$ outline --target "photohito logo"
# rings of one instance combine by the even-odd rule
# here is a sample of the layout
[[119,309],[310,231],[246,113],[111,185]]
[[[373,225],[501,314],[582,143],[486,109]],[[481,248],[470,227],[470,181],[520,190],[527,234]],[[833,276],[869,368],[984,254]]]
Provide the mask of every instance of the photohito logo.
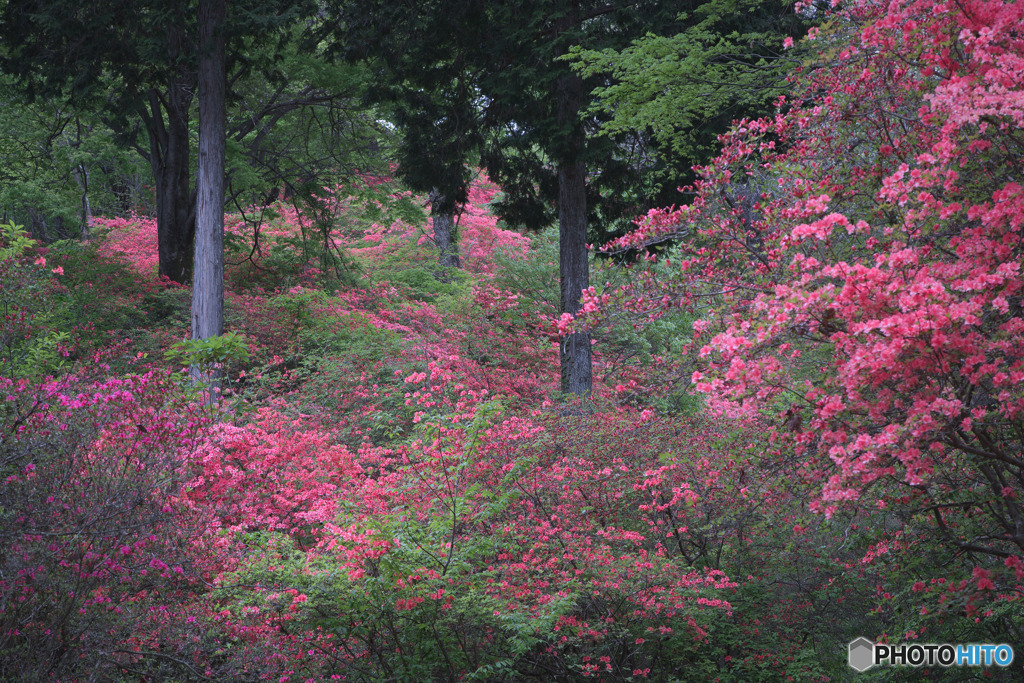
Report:
[[992,666],[1007,667],[1013,662],[1014,652],[1011,646],[1004,644],[971,644],[967,645],[933,644],[916,644],[900,645],[876,644],[864,637],[859,637],[848,645],[848,665],[858,672],[863,672],[875,665],[906,666],[918,667],[939,665],[943,667],[958,666]]

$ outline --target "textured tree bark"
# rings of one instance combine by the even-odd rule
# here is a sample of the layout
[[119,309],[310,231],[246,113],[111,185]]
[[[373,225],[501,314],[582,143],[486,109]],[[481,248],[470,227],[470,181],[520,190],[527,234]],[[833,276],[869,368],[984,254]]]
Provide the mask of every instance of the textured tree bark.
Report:
[[449,281],[452,269],[456,269],[461,267],[457,241],[458,239],[454,208],[436,189],[430,193],[431,211],[431,217],[434,234],[434,239],[439,249],[437,278],[445,282]]
[[[581,157],[586,145],[585,134],[579,121],[586,94],[583,80],[577,74],[566,74],[556,81],[557,117],[560,124],[571,131],[568,135],[563,158],[558,161],[559,266],[562,312],[575,315],[581,308],[581,291],[589,287],[589,267],[586,243],[587,232],[586,166]],[[565,393],[588,397],[592,392],[592,367],[591,338],[588,333],[575,333],[562,340],[560,352],[561,390]]]
[[[559,226],[560,276],[562,311],[575,315],[581,308],[581,292],[589,286],[589,267],[586,243],[587,228],[586,209],[586,169],[582,160],[558,167],[559,189]],[[574,333],[563,339],[560,350],[561,391],[580,396],[588,396],[592,393],[591,336],[587,333]]]
[[[226,120],[226,75],[222,27],[226,13],[226,0],[199,0],[199,25],[200,47],[198,84],[199,94],[199,138],[196,227],[191,322],[193,339],[206,339],[223,333],[224,263],[223,235],[224,223],[224,187]],[[210,368],[193,368],[193,375],[204,375],[211,381],[216,381],[216,373]]]
[[171,79],[164,97],[154,89],[149,90],[150,109],[144,116],[150,143],[149,159],[155,179],[159,261],[159,274],[181,284],[187,284],[191,278],[195,224],[195,198],[190,189],[190,146],[188,124],[188,112],[191,101],[191,86],[184,80],[176,77]]

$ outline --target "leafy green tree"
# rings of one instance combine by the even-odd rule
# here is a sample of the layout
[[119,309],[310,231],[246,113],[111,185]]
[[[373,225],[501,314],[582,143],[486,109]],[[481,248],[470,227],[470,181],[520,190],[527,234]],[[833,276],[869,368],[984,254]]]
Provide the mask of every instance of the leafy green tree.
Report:
[[681,17],[684,29],[672,35],[648,33],[623,48],[587,49],[578,45],[571,50],[571,60],[582,77],[603,79],[594,90],[591,114],[605,116],[599,134],[613,137],[638,133],[645,142],[646,160],[656,171],[652,178],[656,193],[693,178],[689,167],[696,163],[706,163],[718,149],[717,136],[736,119],[764,114],[789,90],[788,75],[802,64],[803,48],[791,44],[811,27],[816,11],[795,12],[790,2],[767,2],[763,0],[718,0],[698,4]]
[[[541,225],[557,210],[560,249],[562,312],[576,314],[581,308],[580,293],[589,287],[588,233],[601,238],[650,207],[666,201],[663,188],[675,189],[693,164],[701,160],[696,146],[671,160],[654,155],[649,140],[649,123],[640,118],[609,124],[608,115],[592,108],[592,93],[615,84],[618,75],[573,69],[564,56],[571,53],[602,54],[628,49],[633,42],[692,33],[713,46],[732,45],[731,53],[713,49],[691,59],[685,67],[692,76],[716,61],[758,62],[758,47],[751,38],[754,28],[762,25],[761,35],[772,35],[785,24],[762,26],[767,17],[789,11],[776,1],[741,6],[731,0],[611,3],[564,0],[560,2],[513,1],[489,4],[487,15],[493,24],[481,33],[475,56],[480,93],[486,103],[485,118],[497,133],[483,160],[489,172],[507,191],[500,209],[507,219],[520,224]],[[576,332],[564,338],[561,351],[562,391],[584,395],[591,391],[590,336]],[[697,139],[725,130],[729,120],[719,114],[707,120],[683,122]],[[719,109],[726,110],[730,89],[724,87]]]
[[[0,35],[6,47],[0,55],[0,69],[12,75],[28,99],[44,98],[67,103],[68,108],[101,110],[104,122],[148,161],[154,177],[161,275],[186,283],[191,275],[196,213],[196,191],[192,184],[193,140],[192,120],[198,68],[198,28],[194,3],[171,4],[149,1],[108,0],[83,6],[66,0],[14,0],[0,9]],[[298,108],[335,106],[340,97],[314,87],[290,88],[279,64],[297,40],[316,52],[315,3],[274,0],[246,0],[233,3],[225,21],[224,33],[229,102],[236,98],[231,87],[261,78],[275,85],[273,93],[239,119],[228,133],[258,166],[268,159],[258,156],[268,148],[261,142],[281,119]]]
[[231,210],[248,215],[252,207],[262,207],[283,198],[301,198],[316,194],[321,185],[332,185],[349,180],[357,173],[384,175],[387,171],[386,160],[394,134],[376,120],[375,112],[363,105],[364,93],[374,85],[368,72],[363,66],[343,64],[324,58],[320,50],[311,49],[302,36],[305,26],[292,26],[293,37],[280,47],[272,63],[267,60],[258,68],[236,69],[230,80],[226,151],[227,157],[227,203]]
[[26,226],[34,238],[46,243],[54,240],[87,235],[91,215],[103,213],[126,213],[142,203],[142,185],[148,174],[146,168],[135,155],[118,144],[115,134],[95,113],[66,107],[59,101],[41,100],[30,103],[12,86],[8,77],[0,77],[0,209],[4,216]]
[[[588,234],[602,236],[653,206],[667,203],[662,188],[679,186],[665,179],[689,178],[689,167],[700,160],[693,152],[670,160],[656,154],[648,121],[623,119],[601,136],[610,116],[592,107],[592,92],[617,82],[598,68],[578,69],[564,57],[569,54],[612,54],[651,34],[667,38],[690,31],[693,45],[711,46],[684,66],[692,72],[704,70],[706,64],[732,60],[757,65],[760,57],[752,35],[771,35],[787,22],[764,24],[771,16],[791,12],[779,2],[747,3],[733,0],[611,3],[589,0],[462,2],[438,0],[427,3],[350,2],[342,14],[348,34],[369,35],[359,49],[382,60],[401,104],[397,118],[406,122],[406,170],[426,169],[425,177],[444,177],[439,169],[460,170],[477,139],[471,135],[482,129],[485,139],[481,162],[506,193],[497,208],[508,222],[537,230],[557,219],[559,227],[562,312],[573,315],[580,310],[580,292],[589,287]],[[590,336],[584,332],[574,332],[564,337],[561,353],[562,391],[584,396],[592,391]],[[720,112],[702,125],[692,136],[702,140],[724,130],[729,119]],[[461,137],[474,143],[448,149],[444,142]],[[719,49],[724,43],[735,48],[730,52]]]
[[[112,127],[133,142],[151,166],[155,181],[161,274],[180,282],[186,282],[191,268],[195,213],[194,195],[190,185],[190,109],[196,85],[194,12],[188,4],[111,0],[84,5],[64,0],[15,0],[5,4],[0,20],[0,35],[7,47],[0,62],[2,69],[16,77],[28,96],[61,99],[81,106],[102,108]],[[144,145],[131,135],[141,118],[148,144]]]
[[472,174],[468,164],[474,163],[482,143],[481,108],[472,73],[467,70],[467,50],[462,36],[473,35],[483,20],[486,5],[477,2],[457,3],[446,2],[398,3],[382,0],[343,3],[340,8],[336,50],[350,61],[364,62],[375,78],[375,86],[365,93],[402,132],[397,152],[398,163],[397,174],[410,188],[429,196],[434,240],[438,248],[439,277],[444,280],[452,268],[460,267],[456,218],[467,200]]

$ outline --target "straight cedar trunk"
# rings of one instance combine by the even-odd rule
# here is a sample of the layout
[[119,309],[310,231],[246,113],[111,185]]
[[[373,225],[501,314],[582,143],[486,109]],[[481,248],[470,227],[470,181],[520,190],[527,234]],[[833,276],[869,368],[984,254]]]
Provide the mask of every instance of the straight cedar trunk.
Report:
[[[582,160],[558,166],[559,198],[558,206],[559,220],[560,279],[562,311],[575,315],[581,309],[581,291],[589,287],[589,267],[586,243],[587,230],[586,209],[586,169]],[[592,392],[592,368],[591,337],[589,333],[574,333],[563,339],[560,349],[561,392],[588,397]]]
[[460,268],[461,264],[458,249],[458,239],[454,208],[436,189],[430,193],[431,217],[435,242],[439,250],[437,279],[446,282],[450,279],[451,270]]
[[[205,339],[221,335],[223,331],[224,261],[223,237],[226,118],[226,78],[224,41],[222,28],[226,12],[226,0],[199,0],[199,140],[196,229],[191,316],[192,339]],[[216,381],[215,370],[193,367],[193,378]]]
[[[586,166],[581,157],[586,147],[585,133],[579,120],[586,94],[584,83],[578,75],[571,73],[556,79],[555,90],[558,123],[570,131],[564,157],[558,161],[558,199],[560,284],[562,312],[576,315],[581,308],[581,291],[589,287],[589,266],[586,242],[587,233]],[[592,392],[592,365],[591,338],[589,333],[573,333],[563,340],[560,349],[561,392],[581,396],[590,396]]]

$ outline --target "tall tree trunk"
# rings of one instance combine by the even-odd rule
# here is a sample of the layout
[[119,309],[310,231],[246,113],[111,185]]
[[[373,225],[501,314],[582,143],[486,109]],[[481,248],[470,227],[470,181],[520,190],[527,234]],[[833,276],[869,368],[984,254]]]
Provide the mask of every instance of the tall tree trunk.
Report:
[[86,164],[80,163],[71,171],[81,190],[80,210],[81,209],[80,239],[85,240],[89,239],[89,231],[91,219],[91,208],[89,198],[89,171]]
[[435,242],[439,248],[437,276],[439,280],[446,282],[450,279],[451,270],[461,267],[457,241],[458,237],[455,219],[455,208],[436,188],[430,193],[431,217]]
[[[563,313],[577,314],[581,308],[581,291],[589,287],[589,266],[586,242],[587,231],[586,166],[582,158],[587,142],[579,119],[586,95],[584,83],[578,75],[570,72],[556,81],[557,116],[559,123],[570,130],[563,158],[558,161],[558,199],[561,301]],[[561,391],[581,396],[589,396],[592,392],[592,366],[591,337],[589,333],[574,333],[563,340],[560,351]]]
[[[83,240],[88,240],[91,220],[91,209],[89,197],[89,182],[90,178],[88,164],[79,161],[72,170],[72,174],[81,190],[81,197],[80,201],[81,215],[79,238]],[[73,149],[79,148],[82,142],[83,134],[83,129],[81,118],[76,116],[75,120],[76,128],[76,140],[68,145]]]
[[[191,315],[192,339],[205,339],[220,335],[223,331],[224,265],[223,243],[226,117],[226,81],[223,28],[227,0],[199,0],[199,137],[196,232]],[[214,379],[212,368],[193,369],[194,374],[204,374]]]
[[187,284],[191,277],[195,228],[195,196],[190,190],[190,145],[188,125],[188,112],[191,100],[191,85],[185,78],[171,77],[167,91],[162,94],[153,88],[149,92],[149,110],[143,112],[150,143],[149,159],[155,180],[159,262],[159,274],[181,284]]
[[[558,166],[559,194],[558,210],[559,216],[559,257],[562,311],[575,315],[581,308],[581,291],[589,287],[589,267],[586,243],[587,230],[586,207],[586,169],[582,160]],[[581,396],[589,396],[592,391],[592,370],[591,337],[589,333],[573,333],[562,341],[560,352],[561,391]]]

